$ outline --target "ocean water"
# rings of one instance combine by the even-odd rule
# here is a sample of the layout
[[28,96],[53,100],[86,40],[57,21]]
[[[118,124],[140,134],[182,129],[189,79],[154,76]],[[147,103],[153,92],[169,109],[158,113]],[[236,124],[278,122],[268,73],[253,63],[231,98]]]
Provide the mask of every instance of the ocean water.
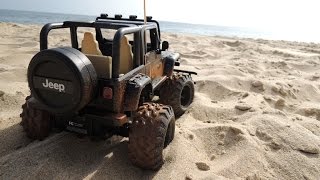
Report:
[[[306,33],[295,34],[291,34],[286,32],[269,32],[264,30],[260,30],[249,28],[234,27],[220,26],[207,25],[172,22],[160,21],[161,30],[165,32],[178,33],[183,33],[199,35],[220,36],[234,37],[247,38],[257,38],[277,40],[301,41],[308,42],[320,42],[320,36]],[[0,10],[0,22],[9,22],[25,24],[36,24],[43,25],[50,22],[61,22],[69,20],[80,21],[95,21],[95,16],[80,15],[62,14],[51,13],[37,12],[21,11],[11,10]]]

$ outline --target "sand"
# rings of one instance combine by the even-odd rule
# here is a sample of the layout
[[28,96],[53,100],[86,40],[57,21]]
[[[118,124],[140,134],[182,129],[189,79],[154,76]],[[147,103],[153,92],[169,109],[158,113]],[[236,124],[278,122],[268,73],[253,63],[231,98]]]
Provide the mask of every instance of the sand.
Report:
[[[38,35],[41,27],[34,25],[27,25],[0,23],[0,179],[157,179],[246,179],[250,180],[263,179],[320,179],[320,44],[291,42],[218,37],[211,37],[164,33],[162,39],[170,41],[170,48],[182,54],[182,69],[197,71],[199,75],[193,77],[197,84],[194,103],[184,116],[178,119],[175,137],[171,145],[166,148],[164,153],[166,162],[162,169],[157,172],[144,171],[131,165],[127,155],[127,140],[116,137],[105,141],[93,142],[86,138],[80,138],[69,132],[53,133],[44,141],[32,141],[26,138],[21,126],[19,116],[24,99],[29,93],[26,77],[27,66],[33,55],[39,50]],[[68,37],[63,32],[53,33],[51,40],[54,46],[68,42]]]

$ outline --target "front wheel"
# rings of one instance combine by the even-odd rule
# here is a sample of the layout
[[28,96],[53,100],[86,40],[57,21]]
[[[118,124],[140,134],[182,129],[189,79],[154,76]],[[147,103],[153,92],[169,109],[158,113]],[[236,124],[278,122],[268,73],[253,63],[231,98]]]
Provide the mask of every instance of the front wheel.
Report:
[[160,102],[164,104],[170,105],[173,108],[175,116],[178,117],[182,116],[186,111],[193,101],[194,97],[195,90],[194,87],[194,83],[190,75],[177,73],[172,76],[166,80],[166,81],[163,85],[160,90]]
[[161,168],[164,162],[163,155],[163,151],[164,147],[168,145],[172,141],[175,125],[175,120],[173,110],[170,106],[152,103],[145,103],[141,106],[140,106],[132,123],[129,130],[129,145],[128,143],[129,158],[133,164],[144,169],[157,170]]

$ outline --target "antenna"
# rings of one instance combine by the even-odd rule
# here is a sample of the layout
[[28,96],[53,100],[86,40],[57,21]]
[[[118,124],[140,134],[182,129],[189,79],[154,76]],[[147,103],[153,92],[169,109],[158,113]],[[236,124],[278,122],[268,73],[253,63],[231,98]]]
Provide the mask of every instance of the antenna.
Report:
[[148,23],[147,22],[146,11],[146,0],[144,0],[144,24]]

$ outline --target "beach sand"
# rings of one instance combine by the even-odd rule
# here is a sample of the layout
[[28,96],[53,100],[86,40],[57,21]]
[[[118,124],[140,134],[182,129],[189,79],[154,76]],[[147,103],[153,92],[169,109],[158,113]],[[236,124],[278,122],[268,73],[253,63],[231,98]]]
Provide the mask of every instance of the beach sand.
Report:
[[[105,141],[95,142],[68,132],[53,133],[45,141],[32,141],[26,138],[21,126],[19,116],[25,97],[30,95],[26,79],[26,72],[29,61],[39,51],[39,36],[40,26],[0,23],[0,179],[140,179],[246,179],[250,180],[267,179],[320,179],[320,44],[277,41],[188,35],[164,33],[161,39],[169,41],[171,50],[180,52],[182,56],[180,68],[198,72],[198,76],[193,76],[196,83],[196,92],[194,102],[186,114],[177,120],[175,139],[164,151],[165,165],[158,172],[144,171],[131,165],[127,155],[127,140],[116,137]],[[49,40],[54,45],[62,45],[70,40],[64,31],[53,33]]]

